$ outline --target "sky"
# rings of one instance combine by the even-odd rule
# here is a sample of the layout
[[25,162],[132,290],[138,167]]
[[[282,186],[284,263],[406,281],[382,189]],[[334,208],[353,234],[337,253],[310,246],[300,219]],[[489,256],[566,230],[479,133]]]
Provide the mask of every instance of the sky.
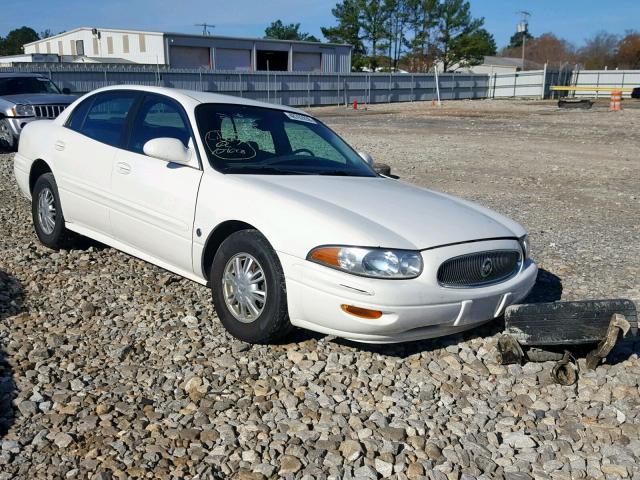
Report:
[[[286,23],[301,23],[301,30],[320,37],[320,27],[335,24],[331,11],[337,0],[78,0],[0,0],[3,10],[0,19],[0,36],[4,36],[12,29],[25,25],[39,32],[48,29],[55,33],[81,26],[193,33],[198,33],[203,30],[193,24],[207,22],[215,25],[212,33],[221,35],[263,37],[265,28],[272,20],[281,19]],[[520,18],[516,11],[525,10],[531,13],[530,30],[533,35],[551,32],[579,46],[590,36],[601,30],[622,35],[627,29],[640,29],[640,0],[618,0],[610,7],[597,0],[470,0],[473,15],[485,17],[485,26],[494,36],[499,47],[506,46]]]

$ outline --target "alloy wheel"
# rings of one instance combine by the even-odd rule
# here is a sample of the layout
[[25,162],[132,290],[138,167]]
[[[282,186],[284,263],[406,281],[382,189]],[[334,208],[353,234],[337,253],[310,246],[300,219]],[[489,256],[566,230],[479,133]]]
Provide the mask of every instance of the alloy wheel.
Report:
[[39,224],[42,229],[47,235],[51,235],[55,229],[56,221],[56,213],[55,198],[50,188],[45,188],[40,191],[38,198],[38,207],[37,211]]
[[236,319],[243,323],[252,323],[258,318],[265,308],[267,293],[266,277],[262,267],[255,257],[247,253],[238,253],[229,259],[225,267],[222,280],[224,301],[229,310]]

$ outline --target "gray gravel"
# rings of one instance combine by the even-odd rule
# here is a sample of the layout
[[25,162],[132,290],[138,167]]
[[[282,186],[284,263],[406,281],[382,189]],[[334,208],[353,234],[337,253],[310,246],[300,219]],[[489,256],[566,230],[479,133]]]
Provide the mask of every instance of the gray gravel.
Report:
[[[32,230],[28,203],[19,197],[12,174],[11,155],[0,155],[0,478],[342,478],[519,479],[640,478],[640,345],[629,342],[618,348],[605,366],[584,374],[573,388],[554,385],[549,378],[550,363],[503,367],[494,363],[499,322],[450,338],[393,346],[371,347],[298,331],[289,343],[270,347],[245,345],[226,334],[215,317],[207,289],[111,249],[95,245],[79,250],[52,252],[38,245]],[[640,300],[639,110],[628,109],[616,116],[599,107],[590,112],[560,112],[548,103],[454,102],[436,110],[425,104],[378,106],[358,114],[335,108],[314,110],[355,145],[390,165],[403,179],[479,201],[518,219],[531,231],[535,256],[543,268],[533,299],[624,297]]]

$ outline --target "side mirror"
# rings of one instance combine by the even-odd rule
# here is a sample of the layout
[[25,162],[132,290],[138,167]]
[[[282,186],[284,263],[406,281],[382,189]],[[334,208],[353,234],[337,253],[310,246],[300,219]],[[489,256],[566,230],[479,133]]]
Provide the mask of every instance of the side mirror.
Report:
[[359,156],[368,164],[371,166],[373,166],[374,162],[373,158],[370,154],[362,152],[358,152]]
[[66,95],[67,95],[71,94],[71,90],[70,89],[65,87],[65,88],[62,89],[62,93]]
[[190,165],[192,155],[190,150],[186,148],[180,140],[173,138],[163,137],[153,139],[146,142],[143,148],[144,153],[148,156],[165,161],[182,165]]

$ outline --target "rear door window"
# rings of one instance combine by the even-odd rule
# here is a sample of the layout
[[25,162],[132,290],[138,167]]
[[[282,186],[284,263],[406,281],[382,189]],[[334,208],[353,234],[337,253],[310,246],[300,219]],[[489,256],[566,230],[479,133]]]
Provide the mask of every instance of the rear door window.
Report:
[[138,94],[134,92],[110,92],[102,94],[98,94],[91,105],[81,126],[78,131],[87,136],[100,142],[116,147],[122,147],[124,130],[128,116],[138,97]]
[[79,105],[75,107],[67,121],[66,126],[71,129],[79,132],[81,129],[89,109],[93,103],[94,97],[90,97],[82,101]]

